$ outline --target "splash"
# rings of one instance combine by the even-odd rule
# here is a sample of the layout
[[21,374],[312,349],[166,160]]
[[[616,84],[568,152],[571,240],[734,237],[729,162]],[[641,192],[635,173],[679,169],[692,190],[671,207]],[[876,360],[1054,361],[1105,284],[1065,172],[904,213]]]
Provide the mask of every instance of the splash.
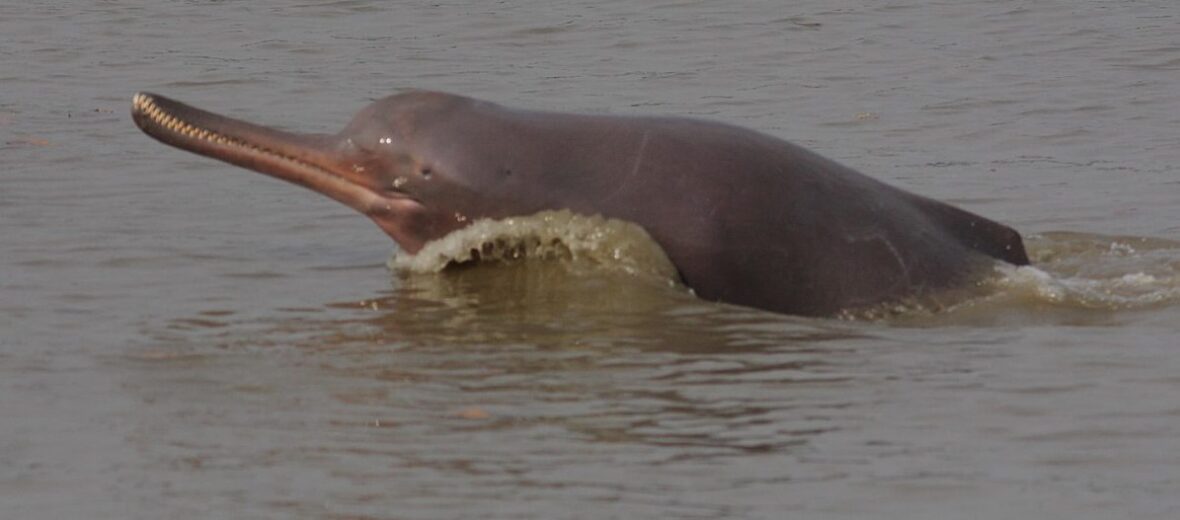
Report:
[[[865,308],[851,309],[837,315],[838,319],[924,323],[962,320],[987,322],[1015,317],[1036,321],[1038,315],[1048,319],[1078,313],[1103,313],[1180,305],[1180,242],[1163,239],[1057,232],[1029,236],[1026,241],[1034,265],[1020,267],[999,263],[972,285]],[[496,220],[482,219],[461,230],[430,243],[415,255],[397,254],[389,261],[390,268],[407,273],[436,273],[457,266],[494,263],[513,264],[540,260],[557,264],[568,274],[623,273],[679,287],[676,269],[659,246],[639,225],[597,216],[583,216],[564,210],[542,212],[531,216]]]
[[567,210],[541,212],[531,216],[509,218],[500,220],[478,219],[469,226],[429,243],[414,255],[398,253],[388,263],[392,269],[412,273],[436,273],[453,266],[479,262],[508,263],[535,260],[557,260],[577,269],[605,269],[675,283],[678,279],[676,269],[663,250],[644,229],[633,223],[597,216],[578,215]]
[[1026,244],[1034,265],[1019,267],[999,262],[974,285],[841,313],[838,318],[852,320],[883,321],[902,324],[925,325],[976,323],[981,324],[1052,321],[1066,321],[1080,324],[1101,322],[1115,312],[1161,308],[1180,304],[1180,242],[1154,238],[1115,236],[1062,232],[1052,232],[1027,237]]
[[1180,242],[1154,238],[1055,232],[1029,237],[1028,244],[1035,267],[997,266],[1001,275],[996,282],[997,289],[1029,302],[1066,307],[1105,310],[1141,309],[1180,303]]

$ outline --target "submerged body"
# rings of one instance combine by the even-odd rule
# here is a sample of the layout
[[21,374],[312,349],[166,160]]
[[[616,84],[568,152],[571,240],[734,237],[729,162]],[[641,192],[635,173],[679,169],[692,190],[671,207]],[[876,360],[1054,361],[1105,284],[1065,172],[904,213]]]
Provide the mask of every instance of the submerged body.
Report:
[[479,218],[499,219],[561,209],[633,222],[643,227],[665,251],[685,284],[703,298],[799,315],[825,315],[933,293],[973,282],[997,260],[1019,265],[1029,263],[1019,234],[1005,226],[954,207],[892,187],[781,139],[736,126],[687,118],[586,115],[517,110],[474,99],[436,92],[412,92],[381,99],[360,112],[339,135],[290,134],[212,114],[151,94],[136,94],[131,113],[142,130],[167,144],[250,168],[319,191],[369,216],[409,253]]

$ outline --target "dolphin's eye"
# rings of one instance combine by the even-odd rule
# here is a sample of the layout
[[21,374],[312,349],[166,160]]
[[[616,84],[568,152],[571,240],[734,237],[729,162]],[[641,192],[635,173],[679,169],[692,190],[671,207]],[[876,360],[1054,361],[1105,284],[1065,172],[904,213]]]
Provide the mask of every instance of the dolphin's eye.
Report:
[[423,178],[429,179],[433,173],[431,168],[427,167],[423,167],[422,169],[421,167],[420,174],[421,174]]

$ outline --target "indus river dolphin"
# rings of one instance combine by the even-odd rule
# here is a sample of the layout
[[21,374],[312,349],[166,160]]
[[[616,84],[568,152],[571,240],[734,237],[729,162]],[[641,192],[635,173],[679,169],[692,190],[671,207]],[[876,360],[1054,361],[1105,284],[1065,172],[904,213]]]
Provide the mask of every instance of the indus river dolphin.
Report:
[[825,315],[929,295],[973,283],[992,270],[996,259],[1021,266],[1029,262],[1020,235],[1013,229],[955,207],[892,187],[782,139],[740,127],[690,118],[568,114],[514,109],[475,99],[440,92],[414,91],[383,98],[363,109],[338,135],[289,133],[210,113],[154,94],[136,93],[132,105],[132,118],[143,131],[166,144],[248,168],[315,190],[368,216],[408,253],[482,218],[500,219],[562,209],[637,223],[666,251],[684,283],[702,298],[798,315]]

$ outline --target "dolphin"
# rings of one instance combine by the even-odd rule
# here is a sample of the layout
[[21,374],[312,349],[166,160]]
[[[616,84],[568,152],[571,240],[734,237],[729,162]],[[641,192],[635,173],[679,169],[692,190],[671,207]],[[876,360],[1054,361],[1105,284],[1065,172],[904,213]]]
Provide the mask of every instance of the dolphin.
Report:
[[320,192],[369,217],[408,254],[478,219],[504,219],[557,209],[638,223],[664,249],[684,284],[702,298],[795,315],[828,316],[969,286],[992,272],[997,261],[1021,266],[1030,263],[1018,231],[956,207],[893,187],[780,138],[729,124],[691,118],[578,114],[515,109],[468,97],[433,91],[411,91],[383,98],[362,109],[338,134],[301,134],[278,130],[201,110],[156,94],[136,93],[132,103],[132,119],[148,135],[169,145],[253,170]]

